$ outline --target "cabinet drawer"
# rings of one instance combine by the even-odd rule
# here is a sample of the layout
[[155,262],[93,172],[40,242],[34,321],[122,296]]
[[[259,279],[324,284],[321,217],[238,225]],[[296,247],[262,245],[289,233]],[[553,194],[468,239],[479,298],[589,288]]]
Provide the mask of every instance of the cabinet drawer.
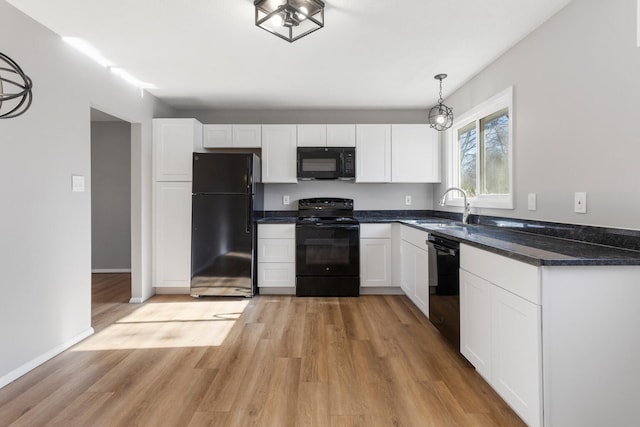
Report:
[[258,287],[295,287],[295,263],[258,263]]
[[295,262],[295,240],[291,239],[258,239],[258,263],[263,262]]
[[460,244],[460,267],[478,276],[483,278],[500,287],[533,303],[539,305],[541,304],[540,280],[539,268],[535,266],[518,261],[483,250],[463,244]]
[[401,231],[401,239],[410,243],[422,249],[427,250],[427,246],[426,241],[429,234],[425,231],[420,230],[407,226],[402,226]]
[[258,224],[258,238],[281,239],[295,239],[295,224]]
[[360,224],[360,238],[391,238],[391,223],[373,224],[365,224]]

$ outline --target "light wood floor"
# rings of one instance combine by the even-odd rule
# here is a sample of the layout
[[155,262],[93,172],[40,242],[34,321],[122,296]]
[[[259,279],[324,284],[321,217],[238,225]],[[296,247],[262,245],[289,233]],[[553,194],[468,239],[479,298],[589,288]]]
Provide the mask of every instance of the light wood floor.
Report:
[[524,424],[467,363],[440,338],[439,334],[404,296],[362,296],[358,298],[308,298],[259,296],[252,299],[194,299],[184,296],[156,296],[143,305],[127,304],[129,275],[95,275],[93,314],[96,334],[0,390],[0,426],[323,426],[520,426]]

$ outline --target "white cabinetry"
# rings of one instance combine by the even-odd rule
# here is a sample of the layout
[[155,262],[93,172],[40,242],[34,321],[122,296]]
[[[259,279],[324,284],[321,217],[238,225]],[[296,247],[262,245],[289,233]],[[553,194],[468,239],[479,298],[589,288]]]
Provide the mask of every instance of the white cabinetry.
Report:
[[360,224],[360,285],[363,287],[380,287],[392,285],[391,224]]
[[153,188],[152,237],[152,285],[161,288],[171,288],[187,293],[190,286],[191,220],[192,166],[192,155],[194,147],[202,145],[202,125],[194,119],[154,119],[153,167],[155,180]]
[[200,146],[202,142],[202,125],[194,119],[153,119],[154,160],[154,176],[156,181],[192,181],[192,154],[195,146]]
[[542,426],[542,369],[540,272],[537,267],[494,254],[466,245],[461,245],[461,296],[460,300],[461,322],[461,352],[487,381],[529,426]]
[[262,183],[297,183],[296,125],[262,125]]
[[352,124],[305,124],[297,126],[298,135],[297,136],[297,146],[302,147],[356,147],[356,126]]
[[258,287],[261,288],[261,293],[270,293],[263,288],[290,288],[293,294],[295,290],[295,224],[258,224]]
[[356,126],[356,182],[391,182],[391,125],[383,124],[362,124]]
[[401,256],[401,288],[416,306],[428,317],[429,315],[429,282],[428,249],[426,242],[429,233],[406,226],[402,226],[401,231],[401,242],[400,246]]
[[262,133],[260,124],[243,124],[239,125],[223,124],[212,124],[208,125],[204,125],[204,137],[203,146],[206,148],[261,148]]
[[154,257],[154,286],[159,287],[190,287],[191,235],[191,202],[192,186],[191,182],[157,182],[155,192]]
[[440,182],[440,154],[438,133],[425,124],[394,124],[391,129],[392,141],[391,161],[392,182],[407,183],[427,183]]

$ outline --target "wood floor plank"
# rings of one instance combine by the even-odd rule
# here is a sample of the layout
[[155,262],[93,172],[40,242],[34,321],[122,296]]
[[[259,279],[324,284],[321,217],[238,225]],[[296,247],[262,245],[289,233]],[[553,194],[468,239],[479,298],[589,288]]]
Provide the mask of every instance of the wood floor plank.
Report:
[[140,305],[129,304],[129,275],[94,275],[93,323],[99,332],[0,390],[0,426],[146,426],[233,427],[382,426],[426,427],[523,426],[522,421],[451,346],[439,334],[415,306],[405,296],[363,296],[356,298],[298,298],[290,296],[259,296],[249,299],[227,298],[192,298],[188,296],[157,296]]

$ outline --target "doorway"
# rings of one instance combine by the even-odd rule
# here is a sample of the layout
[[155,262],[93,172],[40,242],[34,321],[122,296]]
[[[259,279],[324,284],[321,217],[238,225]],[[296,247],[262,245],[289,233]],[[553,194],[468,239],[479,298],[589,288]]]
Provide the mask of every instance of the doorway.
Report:
[[[92,314],[95,314],[97,303],[114,302],[112,303],[128,302],[131,298],[131,290],[130,286],[126,295],[121,292],[105,292],[105,285],[112,281],[107,279],[112,275],[120,279],[113,283],[122,283],[123,275],[129,275],[128,283],[131,283],[132,258],[131,253],[131,215],[131,123],[130,123],[91,107],[91,226],[92,274]],[[102,301],[108,294],[119,301]],[[96,285],[100,288],[100,297],[96,299]]]

